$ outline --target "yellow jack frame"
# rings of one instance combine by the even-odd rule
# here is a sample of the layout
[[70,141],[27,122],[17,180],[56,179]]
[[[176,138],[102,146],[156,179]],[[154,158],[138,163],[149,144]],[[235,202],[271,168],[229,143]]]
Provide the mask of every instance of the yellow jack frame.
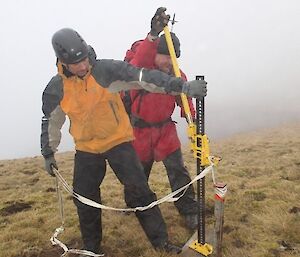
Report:
[[[210,164],[209,158],[210,152],[209,146],[208,139],[206,135],[198,135],[196,130],[196,126],[193,120],[187,98],[187,96],[183,93],[180,94],[184,110],[187,120],[188,124],[187,133],[191,141],[190,146],[193,153],[194,158],[201,160],[201,166],[209,166]],[[170,55],[172,61],[174,72],[176,77],[181,77],[181,75],[176,57],[175,51],[170,32],[168,26],[165,26],[164,29],[165,36]],[[204,243],[206,244],[200,244],[197,240],[188,246],[192,249],[205,256],[212,254],[214,248],[210,244]],[[201,146],[196,143],[200,141],[201,142]]]
[[204,244],[199,243],[198,240],[195,240],[189,247],[194,250],[205,256],[207,256],[213,253],[213,247],[209,244],[206,243]]

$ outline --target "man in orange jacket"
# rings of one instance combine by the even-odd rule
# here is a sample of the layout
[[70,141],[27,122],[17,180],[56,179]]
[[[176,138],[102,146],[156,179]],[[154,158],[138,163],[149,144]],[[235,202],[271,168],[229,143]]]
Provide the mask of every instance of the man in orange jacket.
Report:
[[[149,187],[140,162],[131,144],[133,133],[128,117],[118,92],[112,92],[115,85],[122,82],[124,86],[138,87],[142,83],[144,87],[148,82],[159,91],[167,93],[185,92],[191,96],[202,97],[206,95],[206,82],[191,81],[187,82],[158,71],[141,69],[132,66],[125,62],[112,60],[95,60],[95,54],[89,52],[89,48],[81,36],[72,29],[67,28],[57,31],[52,38],[52,43],[57,59],[58,73],[50,81],[44,91],[42,99],[43,103],[42,109],[44,114],[42,121],[41,144],[41,152],[45,159],[45,169],[50,175],[54,176],[53,168],[58,169],[54,155],[61,140],[61,129],[65,121],[65,116],[70,117],[70,132],[73,137],[76,147],[73,183],[73,189],[77,193],[96,202],[101,203],[99,187],[105,176],[107,160],[120,181],[124,185],[125,199],[128,206],[134,208],[140,206],[146,206],[157,199]],[[163,250],[173,253],[179,253],[182,249],[169,242],[165,223],[157,206],[145,211],[137,211],[136,215],[146,235],[154,248],[158,250]],[[84,249],[98,253],[102,252],[100,245],[102,238],[101,210],[84,204],[74,199],[78,214]]]
[[[184,165],[180,147],[181,147],[177,133],[175,123],[171,117],[177,103],[181,108],[181,116],[185,117],[181,100],[179,96],[151,93],[145,90],[132,90],[124,94],[123,101],[131,119],[131,123],[134,129],[134,134],[135,138],[133,145],[143,165],[146,176],[148,179],[154,161],[162,161],[166,169],[172,191],[174,191],[187,184],[191,181],[190,175]],[[158,37],[163,28],[157,21],[163,18],[170,18],[165,14],[166,8],[160,7],[156,12],[151,23],[151,31],[144,40],[137,41],[132,45],[131,49],[127,51],[125,60],[137,67],[151,69],[158,69],[170,75],[174,76],[173,68],[171,59],[167,45],[165,35]],[[183,196],[179,200],[174,203],[179,212],[184,218],[188,228],[193,229],[197,228],[197,205],[193,186],[190,186]],[[175,34],[171,33],[173,44],[175,49],[176,57],[180,57],[180,44],[179,40]],[[192,115],[194,116],[195,114],[191,98],[188,98]],[[181,71],[181,77],[186,80],[185,74]]]

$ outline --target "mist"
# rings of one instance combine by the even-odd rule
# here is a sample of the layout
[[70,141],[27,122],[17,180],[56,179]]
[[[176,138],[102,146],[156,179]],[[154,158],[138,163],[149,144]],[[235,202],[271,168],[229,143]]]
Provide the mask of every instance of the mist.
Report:
[[[176,13],[176,21],[173,30],[181,41],[181,56],[178,60],[180,67],[191,81],[197,75],[204,75],[208,85],[208,94],[205,100],[206,132],[212,141],[234,134],[277,125],[281,123],[300,120],[300,89],[299,69],[300,65],[300,1],[263,0],[241,1],[236,0],[220,1],[203,1],[199,0],[181,1],[97,1],[59,0],[47,1],[30,0],[24,1],[13,0],[3,2],[0,19],[2,35],[0,44],[2,51],[0,61],[2,80],[0,100],[1,118],[1,140],[0,159],[8,159],[40,155],[41,95],[46,85],[56,73],[55,58],[51,43],[51,37],[59,28],[70,27],[78,31],[88,43],[94,47],[99,58],[123,60],[126,51],[135,40],[145,38],[150,29],[150,20],[158,7],[165,6],[168,14]],[[74,150],[72,139],[68,134],[68,122],[63,129],[63,139],[58,151]],[[187,142],[185,133],[186,123],[179,115],[177,108],[172,118],[178,122],[178,131],[183,143]]]

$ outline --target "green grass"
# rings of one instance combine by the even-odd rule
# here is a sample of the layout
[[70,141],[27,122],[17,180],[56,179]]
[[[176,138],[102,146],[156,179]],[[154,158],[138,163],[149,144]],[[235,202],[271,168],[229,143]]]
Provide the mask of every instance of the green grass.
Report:
[[[227,182],[228,190],[225,202],[225,217],[223,247],[225,257],[247,256],[252,257],[277,257],[300,256],[300,124],[289,124],[277,128],[242,134],[220,141],[211,143],[211,152],[223,158],[216,171],[218,181]],[[0,257],[44,257],[59,256],[59,249],[52,247],[49,240],[55,229],[61,224],[55,187],[54,179],[46,174],[42,157],[29,158],[0,161]],[[134,215],[125,215],[119,212],[103,211],[103,247],[109,256],[119,257],[132,256],[150,257],[161,256],[171,256],[164,253],[157,253],[152,249]],[[70,247],[81,248],[81,242],[76,209],[70,196],[64,191],[63,195],[65,212],[65,230],[60,239]],[[171,203],[165,203],[160,206],[168,227],[170,238],[174,243],[183,244],[191,237],[191,232],[185,229],[183,220]],[[122,187],[111,170],[109,169],[101,187],[103,204],[115,207],[125,207]],[[157,162],[154,166],[150,179],[151,188],[161,197],[170,192],[166,172],[161,164]],[[69,184],[72,185],[73,152],[57,154],[57,159],[60,171]],[[206,197],[208,209],[212,210],[214,205],[212,180],[209,174],[206,179]],[[184,152],[186,166],[189,168],[192,177],[196,175],[194,160],[187,148]],[[12,213],[12,206],[16,208],[27,208],[22,211]],[[207,224],[213,224],[214,220],[211,214],[207,219]]]

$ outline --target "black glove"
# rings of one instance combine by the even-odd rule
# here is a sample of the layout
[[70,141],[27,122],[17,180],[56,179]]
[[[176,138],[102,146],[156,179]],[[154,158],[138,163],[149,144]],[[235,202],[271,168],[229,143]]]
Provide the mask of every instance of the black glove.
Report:
[[170,15],[166,15],[165,13],[166,9],[165,7],[161,7],[159,8],[158,8],[155,14],[151,20],[151,29],[150,34],[153,36],[157,37],[159,34],[168,23],[169,19],[170,19]]
[[53,170],[54,167],[57,171],[58,169],[55,158],[53,157],[55,156],[48,156],[50,157],[45,158],[45,168],[48,173],[52,176],[55,176]]
[[194,81],[189,81],[184,83],[182,86],[182,93],[186,94],[188,96],[196,98],[202,98],[206,96],[207,92],[207,82],[203,80],[192,80]]

